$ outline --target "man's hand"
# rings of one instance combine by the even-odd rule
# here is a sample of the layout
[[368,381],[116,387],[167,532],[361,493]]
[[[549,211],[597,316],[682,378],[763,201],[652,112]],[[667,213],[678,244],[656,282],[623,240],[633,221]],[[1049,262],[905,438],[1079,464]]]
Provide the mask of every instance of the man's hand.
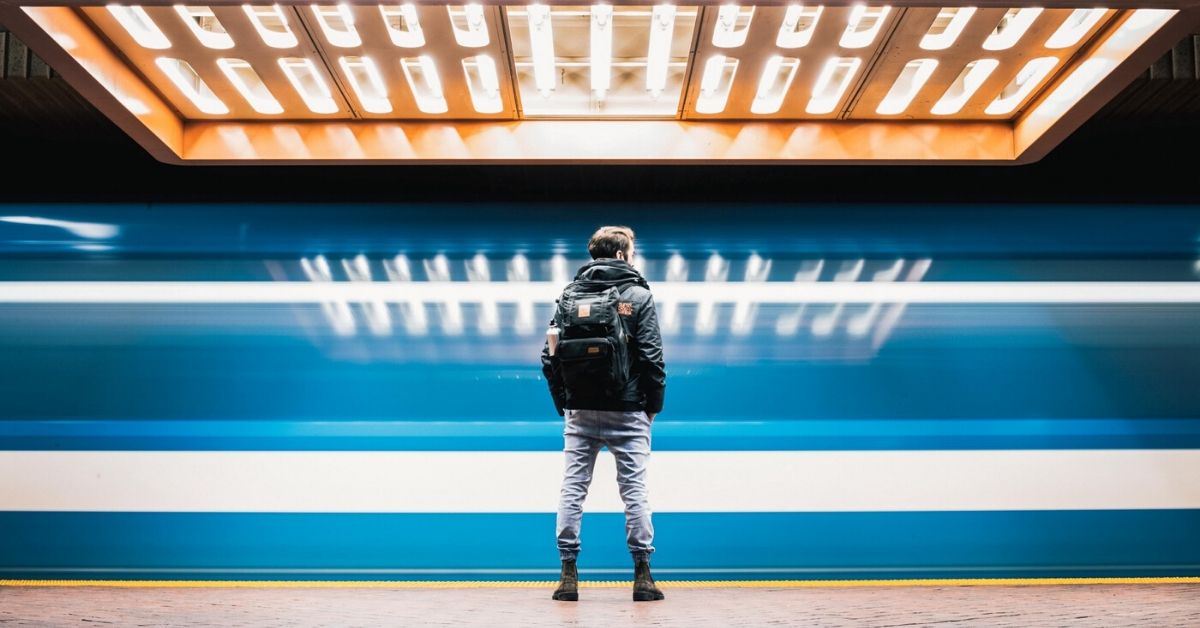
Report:
[[648,418],[651,423],[653,422],[656,416],[656,413],[647,413]]

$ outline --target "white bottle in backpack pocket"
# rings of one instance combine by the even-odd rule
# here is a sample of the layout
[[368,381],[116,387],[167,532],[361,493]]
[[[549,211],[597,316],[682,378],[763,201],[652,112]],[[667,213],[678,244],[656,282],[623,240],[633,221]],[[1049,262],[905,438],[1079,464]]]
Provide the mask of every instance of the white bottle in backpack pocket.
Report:
[[548,354],[551,356],[555,356],[558,342],[560,334],[560,330],[554,322],[552,322],[548,328],[546,333],[548,348]]

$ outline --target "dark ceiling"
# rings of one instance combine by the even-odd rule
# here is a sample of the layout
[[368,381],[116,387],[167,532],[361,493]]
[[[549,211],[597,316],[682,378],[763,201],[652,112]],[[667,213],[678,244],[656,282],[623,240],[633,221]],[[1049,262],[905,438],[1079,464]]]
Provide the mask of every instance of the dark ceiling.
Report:
[[1200,203],[1197,150],[1200,145],[1200,35],[1190,35],[1163,56],[1090,121],[1041,161],[1027,166],[349,166],[232,167],[171,166],[158,163],[91,106],[9,32],[0,31],[0,142],[3,191],[0,202],[186,202],[191,201],[380,202],[603,201],[626,202],[817,202],[988,203],[993,202]]

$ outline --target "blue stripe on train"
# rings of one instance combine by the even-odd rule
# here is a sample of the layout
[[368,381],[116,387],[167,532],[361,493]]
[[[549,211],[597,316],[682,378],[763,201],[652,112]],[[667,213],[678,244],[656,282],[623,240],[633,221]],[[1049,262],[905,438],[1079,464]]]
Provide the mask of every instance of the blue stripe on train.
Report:
[[[550,580],[557,574],[553,514],[437,514],[0,512],[0,578],[462,580]],[[813,579],[1200,575],[1200,510],[1106,510],[1096,511],[859,512],[829,513],[663,513],[655,515],[657,534],[655,565],[662,579]],[[587,514],[581,568],[586,579],[629,578],[629,561],[624,549],[622,514]]]
[[[395,421],[141,420],[17,421],[0,421],[0,450],[319,450],[554,451],[562,447],[561,421]],[[1200,448],[1200,418],[1165,419],[860,419],[765,421],[657,421],[654,428],[654,448],[660,451],[868,450]]]

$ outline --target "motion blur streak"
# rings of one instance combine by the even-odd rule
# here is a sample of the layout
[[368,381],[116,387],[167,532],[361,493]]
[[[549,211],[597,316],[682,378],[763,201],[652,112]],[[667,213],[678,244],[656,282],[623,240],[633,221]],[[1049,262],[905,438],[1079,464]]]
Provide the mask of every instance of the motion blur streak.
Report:
[[[599,224],[629,224],[638,233],[636,266],[645,274],[659,308],[668,378],[664,412],[655,419],[651,482],[659,571],[680,579],[1195,575],[1200,568],[1200,274],[1200,207],[1024,206],[288,206],[227,204],[187,206],[12,206],[1,212],[0,246],[0,577],[460,579],[555,578],[554,505],[561,468],[562,424],[548,397],[538,358],[555,299],[587,258],[586,240]],[[611,483],[598,483],[587,507],[583,578],[627,571],[620,499]],[[604,453],[596,473],[612,477],[612,458]]]

